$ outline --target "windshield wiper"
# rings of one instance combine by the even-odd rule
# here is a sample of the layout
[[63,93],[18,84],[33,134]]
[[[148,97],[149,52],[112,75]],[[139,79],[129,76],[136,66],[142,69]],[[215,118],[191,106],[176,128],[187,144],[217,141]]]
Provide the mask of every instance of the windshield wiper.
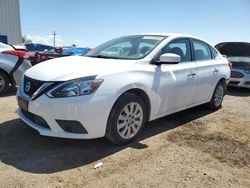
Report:
[[120,59],[117,57],[110,56],[100,55],[89,55],[88,57],[100,58],[113,59]]

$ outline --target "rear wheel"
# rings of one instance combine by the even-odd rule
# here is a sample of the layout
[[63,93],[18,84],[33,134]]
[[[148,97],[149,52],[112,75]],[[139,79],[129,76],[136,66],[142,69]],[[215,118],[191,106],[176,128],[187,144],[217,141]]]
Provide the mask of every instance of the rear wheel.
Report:
[[109,117],[105,136],[107,139],[115,144],[119,145],[127,143],[135,139],[140,133],[144,126],[146,119],[146,106],[144,101],[138,96],[134,94],[130,93],[125,93],[119,98],[112,109]]
[[223,101],[223,100],[225,93],[225,88],[222,81],[220,81],[216,86],[211,100],[207,105],[208,108],[216,110],[220,108]]
[[5,72],[1,71],[0,72],[0,96],[4,95],[9,89],[10,87],[10,81],[8,76]]

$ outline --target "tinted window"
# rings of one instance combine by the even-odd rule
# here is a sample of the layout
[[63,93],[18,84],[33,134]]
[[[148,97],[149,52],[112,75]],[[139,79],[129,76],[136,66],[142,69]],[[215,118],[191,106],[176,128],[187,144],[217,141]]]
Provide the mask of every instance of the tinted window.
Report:
[[170,42],[167,46],[162,49],[162,53],[160,54],[169,53],[173,53],[179,55],[181,58],[181,62],[184,62],[191,61],[191,57],[190,48],[189,40],[185,39],[179,39],[181,40],[176,40],[172,42]]
[[49,50],[53,49],[53,47],[45,45],[40,45],[40,51]]
[[33,44],[25,44],[27,50],[30,51],[36,51],[35,45]]
[[194,51],[195,59],[196,61],[203,60],[211,59],[211,52],[209,46],[207,44],[200,41],[195,41],[194,39],[193,43],[194,47]]

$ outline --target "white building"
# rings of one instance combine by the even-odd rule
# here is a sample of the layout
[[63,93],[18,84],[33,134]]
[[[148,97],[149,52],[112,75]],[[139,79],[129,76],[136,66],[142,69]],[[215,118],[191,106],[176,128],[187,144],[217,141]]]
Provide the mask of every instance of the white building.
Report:
[[21,27],[20,14],[20,9],[19,0],[0,0],[0,42],[2,42],[10,44],[20,44],[22,41]]

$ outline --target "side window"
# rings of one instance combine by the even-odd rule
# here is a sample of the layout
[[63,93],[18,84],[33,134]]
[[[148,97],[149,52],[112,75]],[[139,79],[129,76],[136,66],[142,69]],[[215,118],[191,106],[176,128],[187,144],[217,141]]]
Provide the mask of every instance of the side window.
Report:
[[191,61],[191,57],[190,46],[189,40],[185,39],[180,39],[178,40],[174,40],[174,41],[169,43],[167,46],[162,49],[162,53],[160,54],[169,53],[173,53],[179,55],[181,58],[181,62],[184,62]]
[[30,51],[36,51],[36,49],[34,45],[32,44],[25,44],[27,50]]
[[193,40],[194,50],[195,60],[198,61],[203,60],[207,60],[212,59],[211,52],[209,46],[207,44],[200,41]]
[[50,47],[45,45],[40,45],[40,51],[49,50]]
[[217,51],[213,48],[210,46],[210,50],[212,54],[212,59],[215,59],[217,55]]

